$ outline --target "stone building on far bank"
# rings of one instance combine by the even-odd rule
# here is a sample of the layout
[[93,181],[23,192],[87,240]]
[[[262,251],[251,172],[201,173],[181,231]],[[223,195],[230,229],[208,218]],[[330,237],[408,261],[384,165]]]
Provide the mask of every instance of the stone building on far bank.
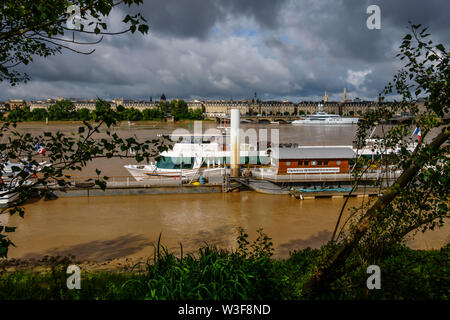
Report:
[[10,110],[16,110],[21,109],[27,106],[25,100],[21,99],[8,99],[10,100],[6,101],[6,105],[9,111]]

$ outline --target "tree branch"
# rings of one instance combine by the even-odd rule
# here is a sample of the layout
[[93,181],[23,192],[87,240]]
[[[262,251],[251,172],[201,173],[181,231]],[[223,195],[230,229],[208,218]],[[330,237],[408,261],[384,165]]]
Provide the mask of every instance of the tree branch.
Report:
[[[350,254],[359,241],[369,228],[371,224],[375,219],[395,198],[406,185],[410,182],[423,166],[426,162],[426,159],[421,158],[412,161],[407,169],[405,169],[401,175],[393,185],[386,190],[383,196],[379,198],[360,220],[354,232],[344,244],[340,246],[336,252],[326,264],[324,267],[320,267],[312,278],[304,287],[305,289],[316,288],[323,288],[325,283],[333,278],[333,275],[339,272],[338,268]],[[436,151],[450,138],[450,130],[447,126],[427,147],[432,151]]]

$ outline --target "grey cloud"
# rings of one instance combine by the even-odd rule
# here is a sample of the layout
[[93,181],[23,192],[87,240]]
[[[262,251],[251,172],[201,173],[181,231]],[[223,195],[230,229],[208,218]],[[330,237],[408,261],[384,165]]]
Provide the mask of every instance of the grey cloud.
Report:
[[[374,99],[398,67],[395,57],[396,47],[405,33],[408,20],[430,26],[432,35],[447,46],[449,41],[446,37],[450,24],[445,17],[449,5],[443,1],[410,1],[366,0],[316,1],[311,0],[291,1],[223,1],[215,0],[165,1],[147,0],[141,8],[150,25],[150,35],[124,35],[104,39],[92,56],[82,56],[69,53],[36,61],[25,69],[33,79],[30,83],[13,88],[0,82],[0,101],[19,96],[27,99],[63,96],[67,97],[140,98],[159,97],[163,92],[169,97],[193,98],[251,98],[255,91],[265,99],[315,99],[321,97],[326,89],[329,96],[341,96],[344,86],[352,97]],[[382,30],[368,30],[366,26],[366,9],[369,4],[377,4],[381,6]],[[348,71],[357,72],[371,71],[364,78],[352,83],[348,81]],[[120,17],[119,11],[111,20],[117,25]],[[249,29],[253,35],[246,34]]]
[[[272,28],[277,26],[279,12],[287,0],[188,0],[146,0],[140,9],[142,10],[153,32],[164,34],[177,37],[193,37],[203,39],[207,37],[216,24],[221,22],[230,17],[246,17],[254,19],[259,25]],[[131,9],[124,8],[125,11],[131,12]]]

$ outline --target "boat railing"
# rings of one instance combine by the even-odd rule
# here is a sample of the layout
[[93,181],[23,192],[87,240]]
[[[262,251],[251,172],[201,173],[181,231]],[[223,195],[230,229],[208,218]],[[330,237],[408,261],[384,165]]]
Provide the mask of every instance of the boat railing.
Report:
[[[355,180],[355,176],[351,172],[347,173],[306,173],[284,174],[278,174],[275,169],[267,168],[261,168],[257,169],[254,169],[251,171],[254,178],[259,179],[266,179],[277,182],[293,182],[301,180],[304,181],[334,181],[343,180],[350,181]],[[387,170],[385,171],[378,170],[371,172],[365,172],[360,176],[361,180],[383,180],[392,181],[396,179],[401,175],[401,171],[397,170]]]

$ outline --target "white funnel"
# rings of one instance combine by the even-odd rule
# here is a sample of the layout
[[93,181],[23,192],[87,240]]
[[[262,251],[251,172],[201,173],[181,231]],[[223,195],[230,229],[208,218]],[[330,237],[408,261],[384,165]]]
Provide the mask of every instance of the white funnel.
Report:
[[240,109],[231,109],[231,152],[230,157],[231,173],[231,177],[239,177],[240,152],[240,142],[239,138],[240,122]]

